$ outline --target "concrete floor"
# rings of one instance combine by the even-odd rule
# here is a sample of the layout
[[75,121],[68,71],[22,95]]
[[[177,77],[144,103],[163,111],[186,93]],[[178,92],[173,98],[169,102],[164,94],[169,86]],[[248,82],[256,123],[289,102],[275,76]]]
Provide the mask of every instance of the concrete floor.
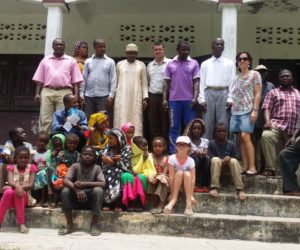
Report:
[[256,249],[273,250],[299,250],[299,244],[266,243],[251,241],[227,240],[220,240],[200,239],[166,236],[140,235],[130,235],[115,233],[103,233],[97,237],[93,237],[85,232],[76,232],[66,236],[59,236],[56,229],[43,229],[31,228],[29,235],[23,235],[17,232],[15,228],[2,228],[0,235],[0,250],[15,250],[19,249],[26,250],[32,250],[36,249],[43,250],[62,250],[66,249],[73,250],[77,249],[82,250],[88,249],[91,250],[95,249],[108,250],[127,250],[125,249],[133,250],[137,249],[150,250],[170,250],[182,250],[180,249],[189,250],[198,249],[213,250],[252,250]]

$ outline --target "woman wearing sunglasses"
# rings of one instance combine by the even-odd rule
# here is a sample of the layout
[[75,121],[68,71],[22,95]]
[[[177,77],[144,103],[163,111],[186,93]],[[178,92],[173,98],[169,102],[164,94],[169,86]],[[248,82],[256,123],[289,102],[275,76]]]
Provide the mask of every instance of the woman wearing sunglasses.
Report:
[[259,105],[261,93],[262,83],[261,77],[259,73],[251,69],[252,61],[251,55],[247,52],[243,51],[238,53],[236,57],[236,64],[238,71],[237,75],[233,84],[233,105],[231,110],[232,114],[230,124],[230,131],[233,133],[237,133],[240,138],[240,142],[243,165],[243,171],[248,175],[253,175],[257,174],[255,163],[254,148],[250,136],[253,131],[255,123],[257,119]]

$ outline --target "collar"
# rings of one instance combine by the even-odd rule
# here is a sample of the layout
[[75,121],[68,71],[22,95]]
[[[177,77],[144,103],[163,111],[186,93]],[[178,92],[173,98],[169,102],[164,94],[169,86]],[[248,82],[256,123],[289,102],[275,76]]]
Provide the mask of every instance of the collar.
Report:
[[218,58],[217,58],[214,56],[211,57],[213,62],[219,61],[222,62],[223,60],[223,56],[221,56]]
[[283,88],[280,84],[279,88],[280,90],[285,91],[293,91],[294,89],[293,85],[292,85],[288,88]]
[[165,56],[162,61],[159,63],[158,64],[154,58],[153,64],[159,65],[167,62],[167,58]]
[[107,55],[105,54],[104,53],[103,57],[96,57],[94,53],[91,57],[93,58],[91,59],[97,58],[101,59],[102,58],[107,59]]
[[[178,59],[178,55],[176,55],[173,59],[173,60],[177,61],[181,61],[179,60]],[[189,55],[186,60],[187,61],[191,61],[192,59]]]
[[65,54],[64,54],[60,57],[55,57],[54,54],[51,54],[50,58],[53,59],[57,59],[58,60],[63,59],[67,59],[67,55]]

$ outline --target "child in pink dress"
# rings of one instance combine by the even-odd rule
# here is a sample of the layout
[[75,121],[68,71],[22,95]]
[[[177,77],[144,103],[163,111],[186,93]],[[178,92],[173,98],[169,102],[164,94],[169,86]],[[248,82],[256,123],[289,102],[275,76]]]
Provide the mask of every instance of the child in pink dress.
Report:
[[29,232],[29,229],[25,225],[24,210],[26,206],[34,206],[36,202],[31,196],[30,192],[33,187],[35,178],[36,166],[29,164],[30,160],[30,153],[29,149],[24,146],[18,146],[15,151],[15,158],[16,164],[12,164],[7,166],[8,176],[8,187],[6,187],[1,200],[0,205],[0,228],[2,223],[5,216],[7,210],[11,208],[15,208],[16,212],[17,222],[19,226],[19,232],[25,234]]

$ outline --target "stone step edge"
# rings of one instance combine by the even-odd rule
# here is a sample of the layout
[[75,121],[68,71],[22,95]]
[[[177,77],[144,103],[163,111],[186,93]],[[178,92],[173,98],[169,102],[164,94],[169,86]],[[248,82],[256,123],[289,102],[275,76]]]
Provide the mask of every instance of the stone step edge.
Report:
[[[245,192],[247,197],[245,201],[248,201],[247,200],[247,198],[261,198],[266,199],[270,198],[271,199],[290,200],[300,201],[300,197],[294,196],[281,195],[273,194],[254,194]],[[213,200],[216,200],[220,198],[234,197],[238,200],[239,200],[238,196],[236,194],[232,193],[227,193],[219,192],[219,197],[209,197]],[[203,196],[209,196],[209,194],[207,193],[196,193],[194,192],[193,194],[195,198],[199,198]],[[240,201],[243,202],[245,202],[244,201]]]

